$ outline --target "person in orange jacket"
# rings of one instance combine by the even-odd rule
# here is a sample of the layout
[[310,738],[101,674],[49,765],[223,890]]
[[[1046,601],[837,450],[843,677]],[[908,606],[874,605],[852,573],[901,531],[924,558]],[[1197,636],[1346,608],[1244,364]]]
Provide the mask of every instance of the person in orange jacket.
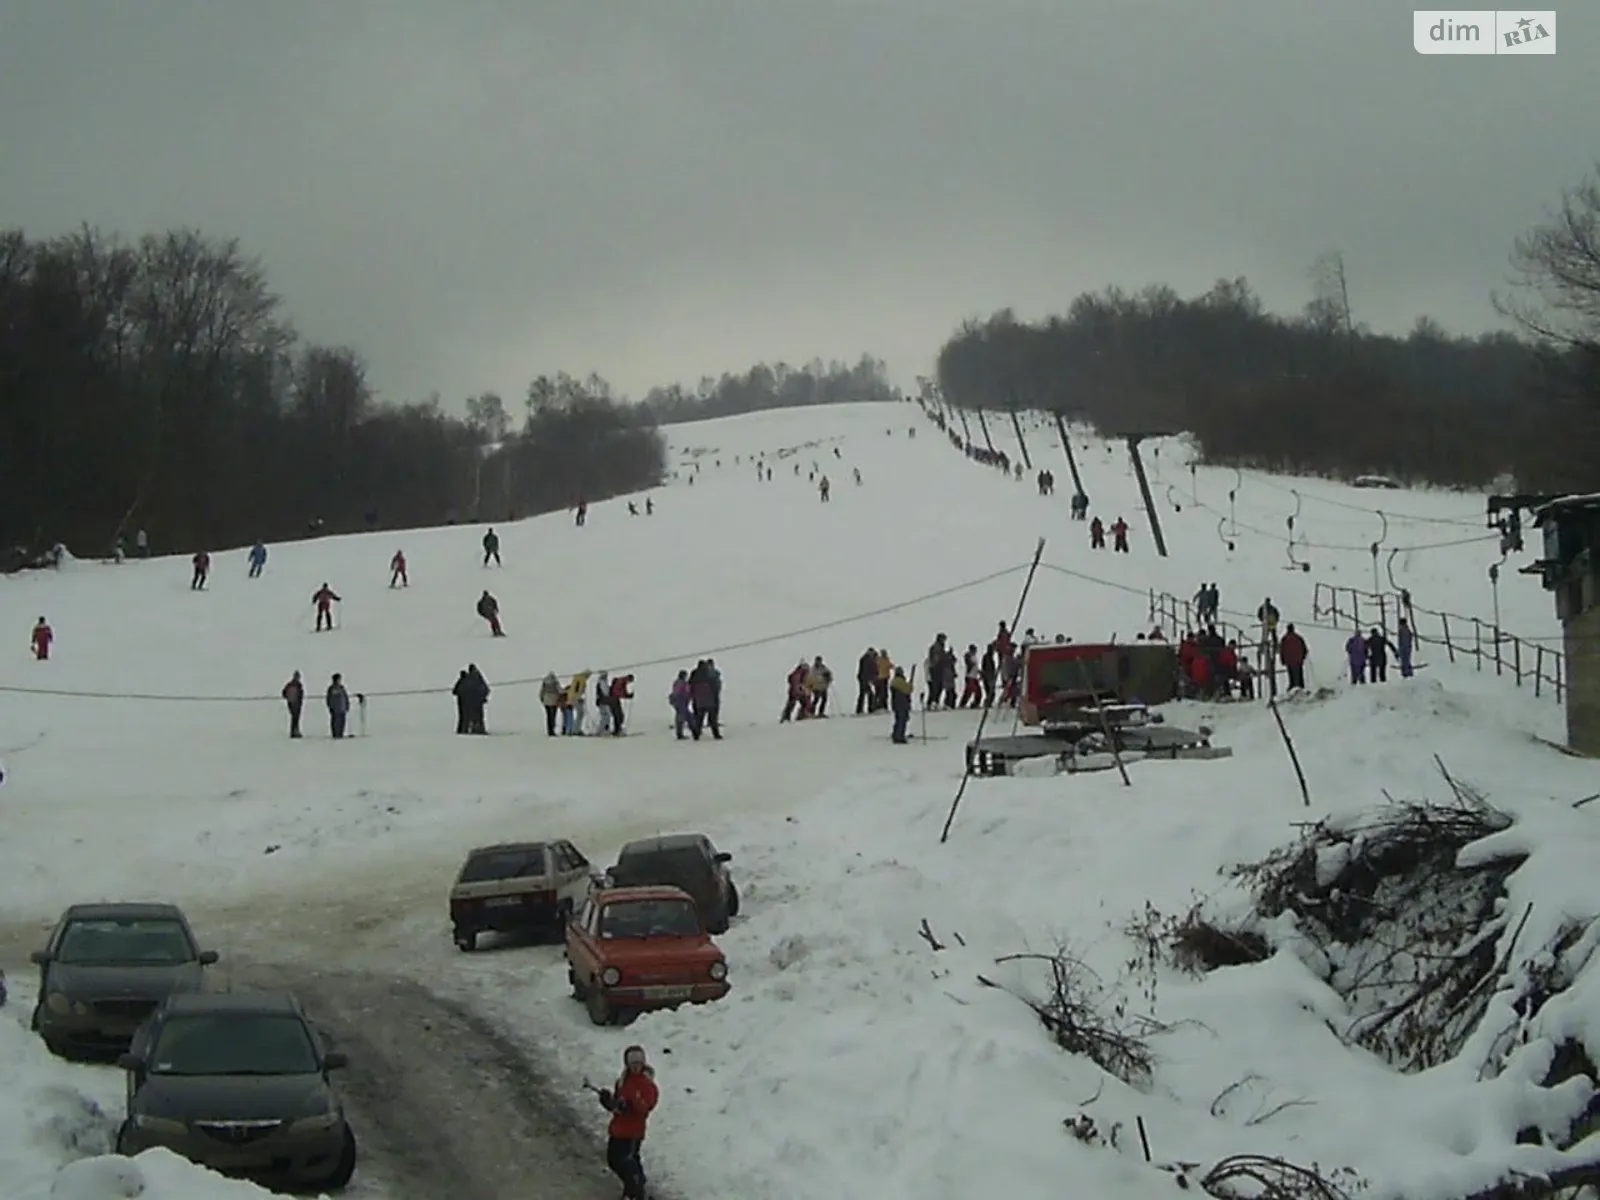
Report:
[[601,1106],[612,1114],[608,1127],[607,1166],[622,1181],[624,1200],[646,1200],[646,1178],[641,1159],[641,1147],[646,1135],[648,1121],[659,1100],[659,1090],[642,1046],[631,1045],[624,1052],[622,1073],[612,1087],[599,1089],[598,1096]]

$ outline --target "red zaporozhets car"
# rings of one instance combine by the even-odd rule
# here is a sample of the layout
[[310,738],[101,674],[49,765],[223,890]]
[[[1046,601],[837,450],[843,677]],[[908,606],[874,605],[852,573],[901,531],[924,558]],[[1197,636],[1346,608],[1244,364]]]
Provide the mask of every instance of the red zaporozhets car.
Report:
[[566,953],[573,996],[584,1002],[592,1022],[602,1026],[650,1010],[717,1001],[729,993],[726,958],[706,930],[698,908],[687,892],[671,886],[596,889],[566,931]]

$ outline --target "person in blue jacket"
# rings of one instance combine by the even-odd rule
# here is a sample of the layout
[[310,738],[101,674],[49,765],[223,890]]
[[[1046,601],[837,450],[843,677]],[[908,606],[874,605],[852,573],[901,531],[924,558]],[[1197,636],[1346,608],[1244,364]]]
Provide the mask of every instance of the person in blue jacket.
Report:
[[252,547],[249,553],[249,565],[248,578],[257,578],[261,575],[269,553],[263,542],[258,540]]

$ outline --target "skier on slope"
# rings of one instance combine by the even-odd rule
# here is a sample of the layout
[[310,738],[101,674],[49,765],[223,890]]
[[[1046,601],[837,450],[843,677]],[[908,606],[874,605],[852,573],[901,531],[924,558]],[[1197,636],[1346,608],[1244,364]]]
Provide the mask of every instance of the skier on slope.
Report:
[[332,605],[341,601],[341,597],[332,590],[325,580],[320,588],[313,594],[312,601],[316,609],[316,618],[315,631],[330,630],[334,628]]
[[252,579],[261,577],[268,557],[267,549],[262,541],[258,540],[251,548],[248,557],[249,568],[246,576]]
[[202,550],[195,553],[191,558],[193,571],[191,583],[191,590],[203,590],[207,584],[210,566],[210,554],[206,551]]
[[1089,527],[1091,550],[1105,550],[1105,528],[1100,516],[1095,516],[1090,523]]
[[499,620],[500,607],[498,600],[485,588],[476,606],[476,613],[488,623],[492,636],[497,637],[505,636]]
[[391,576],[389,587],[392,589],[396,587],[408,587],[407,561],[404,554],[403,549],[397,549],[390,562]]
[[646,1137],[648,1121],[659,1101],[660,1093],[642,1046],[632,1045],[624,1051],[622,1073],[611,1088],[600,1088],[597,1094],[601,1107],[611,1114],[606,1153],[608,1167],[623,1184],[623,1200],[646,1200],[646,1177],[641,1158],[642,1143]]
[[502,565],[499,549],[499,538],[492,527],[487,530],[482,539],[483,557],[483,566],[487,567],[492,559],[497,567]]
[[908,740],[907,730],[912,708],[913,685],[906,675],[903,667],[895,666],[888,689],[893,721],[891,739],[895,744],[906,744]]
[[1128,539],[1129,527],[1125,520],[1120,516],[1110,529],[1113,536],[1113,551],[1120,553],[1129,553]]
[[53,631],[44,616],[40,616],[30,635],[30,644],[36,661],[45,661],[49,659],[50,649],[54,639]]

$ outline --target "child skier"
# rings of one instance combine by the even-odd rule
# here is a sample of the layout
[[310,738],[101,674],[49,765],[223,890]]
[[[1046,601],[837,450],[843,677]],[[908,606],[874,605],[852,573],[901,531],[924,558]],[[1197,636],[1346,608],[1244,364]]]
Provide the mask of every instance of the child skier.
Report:
[[30,638],[31,646],[36,661],[45,661],[49,659],[50,649],[53,642],[53,630],[44,617],[40,616],[32,630]]

